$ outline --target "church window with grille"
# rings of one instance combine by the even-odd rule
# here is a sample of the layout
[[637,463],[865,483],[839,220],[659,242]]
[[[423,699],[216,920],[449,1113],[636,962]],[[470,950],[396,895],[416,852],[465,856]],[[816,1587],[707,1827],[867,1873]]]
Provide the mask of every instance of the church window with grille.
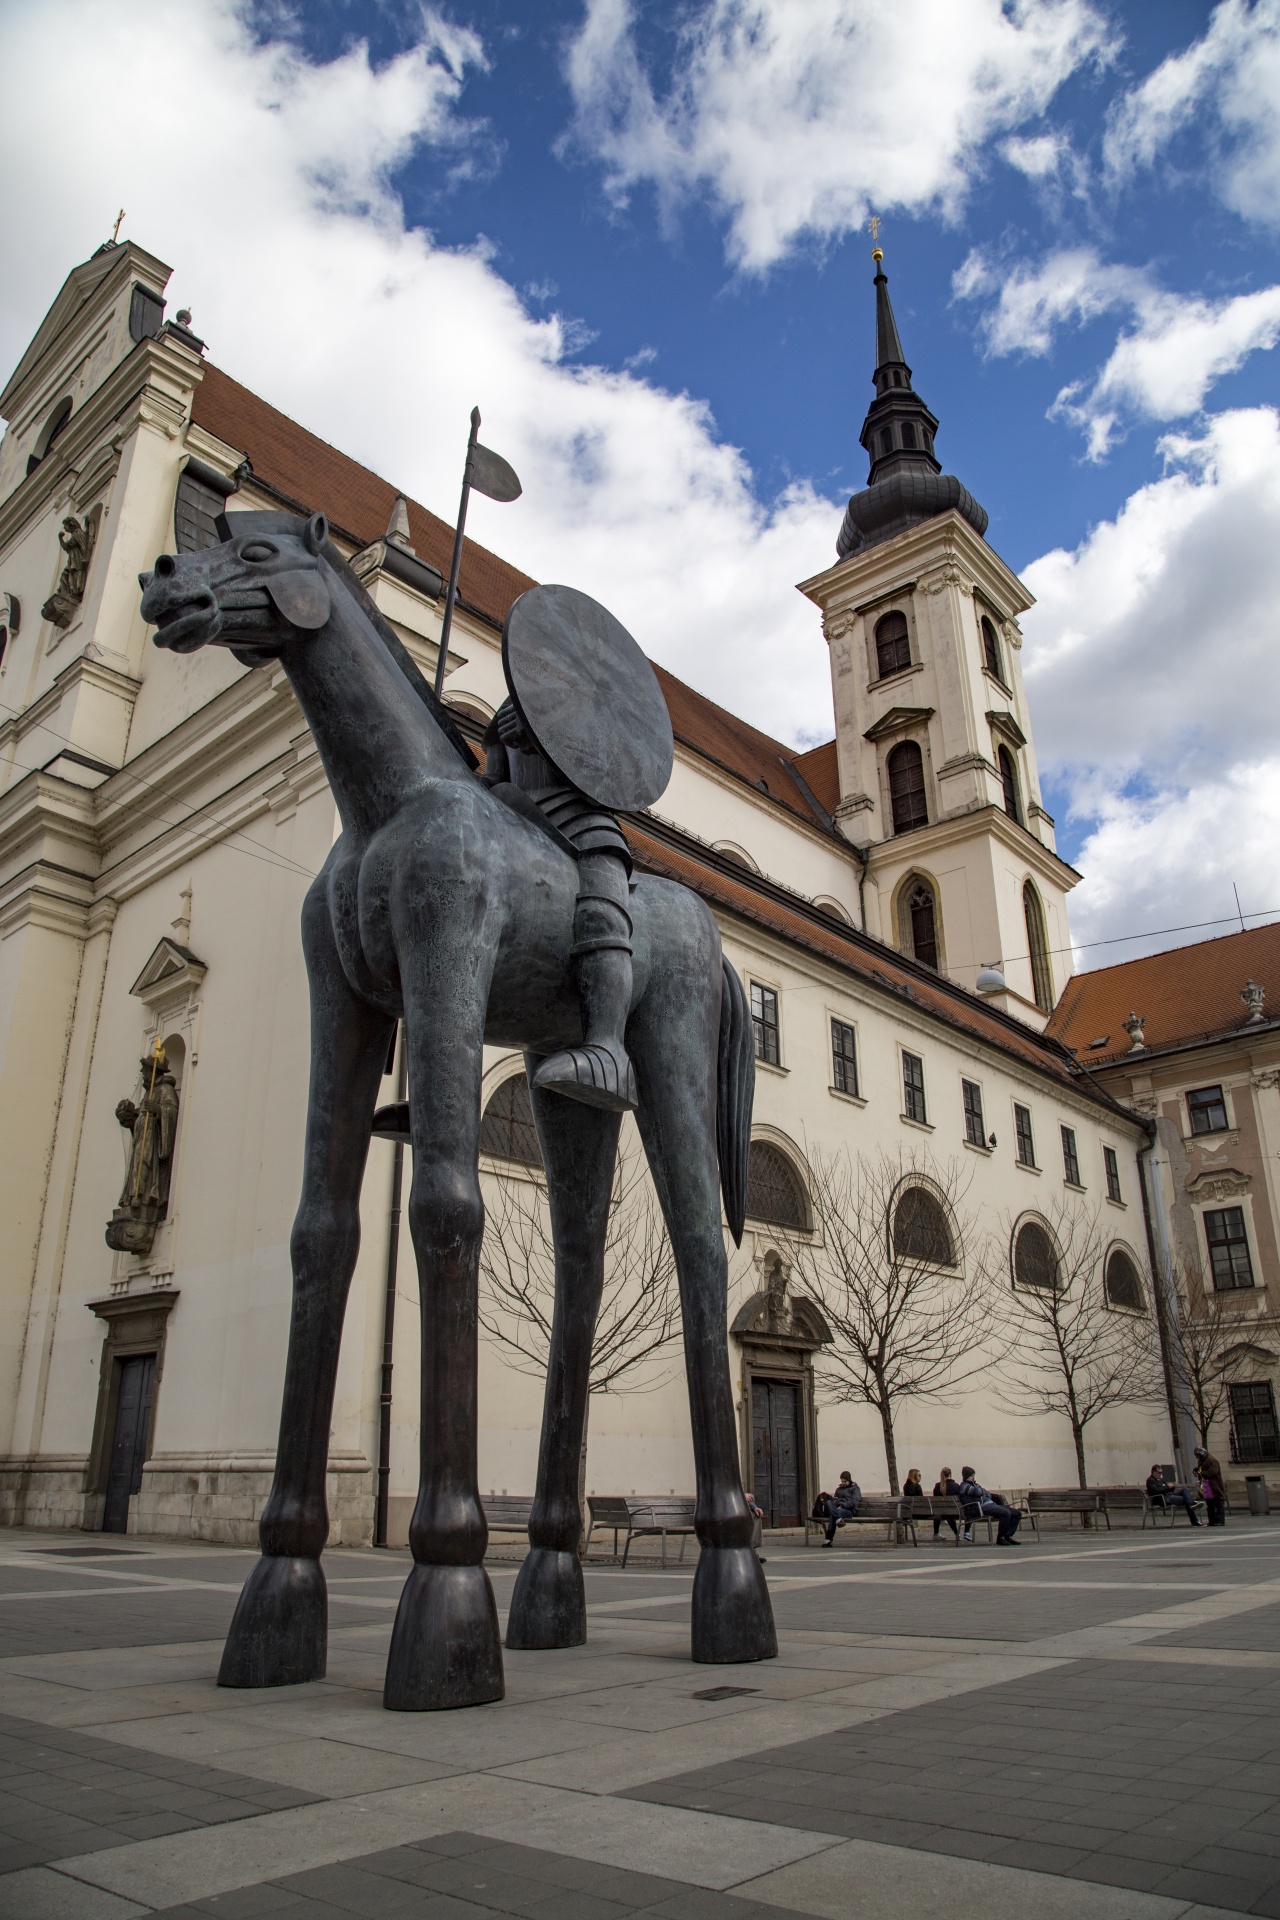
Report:
[[774,1226],[801,1232],[809,1231],[811,1219],[808,1197],[799,1174],[786,1155],[778,1148],[767,1142],[753,1141],[750,1146],[745,1211],[747,1216]]
[[1036,1006],[1044,1013],[1051,1013],[1053,1006],[1053,988],[1051,967],[1043,908],[1032,882],[1026,881],[1023,892],[1024,918],[1032,976],[1033,995]]
[[1004,686],[1004,676],[999,639],[993,622],[988,616],[982,615],[980,624],[985,666],[987,671]]
[[893,832],[898,835],[929,824],[922,752],[918,742],[905,740],[891,750],[886,761],[889,784]]
[[878,675],[883,678],[904,670],[911,665],[908,623],[904,614],[895,610],[886,614],[877,622],[874,633]]
[[532,1112],[528,1083],[523,1075],[515,1075],[503,1082],[490,1098],[482,1116],[479,1143],[481,1153],[529,1166],[542,1167],[543,1161]]
[[900,897],[901,945],[913,958],[937,970],[939,965],[938,920],[936,897],[930,883],[922,878],[913,878],[908,881]]
[[1023,1221],[1015,1236],[1013,1266],[1014,1278],[1017,1286],[1045,1291],[1058,1291],[1062,1283],[1059,1256],[1052,1237],[1046,1226],[1036,1219]]
[[998,750],[998,763],[1002,787],[1004,809],[1007,815],[1018,824],[1023,824],[1017,771],[1012,755],[1006,747],[1000,746]]
[[833,1086],[838,1091],[855,1097],[859,1094],[855,1029],[849,1023],[833,1018],[831,1022]]
[[1280,1461],[1280,1435],[1272,1386],[1266,1381],[1231,1384],[1229,1388],[1231,1447],[1233,1463],[1251,1465]]
[[777,1066],[780,1062],[780,1041],[778,996],[776,990],[752,982],[750,990],[751,1007],[756,1059]]
[[936,1266],[954,1266],[956,1262],[952,1235],[945,1210],[936,1196],[925,1187],[911,1185],[901,1194],[894,1207],[892,1240],[895,1259],[914,1261]]
[[1206,1211],[1203,1217],[1214,1288],[1217,1292],[1253,1288],[1254,1280],[1243,1211],[1240,1206]]
[[902,1054],[903,1080],[903,1116],[922,1125],[927,1125],[927,1113],[923,1062],[921,1057],[904,1050]]
[[1146,1305],[1144,1291],[1138,1268],[1131,1255],[1121,1247],[1112,1251],[1107,1260],[1104,1277],[1105,1294],[1110,1305],[1135,1312],[1144,1312]]

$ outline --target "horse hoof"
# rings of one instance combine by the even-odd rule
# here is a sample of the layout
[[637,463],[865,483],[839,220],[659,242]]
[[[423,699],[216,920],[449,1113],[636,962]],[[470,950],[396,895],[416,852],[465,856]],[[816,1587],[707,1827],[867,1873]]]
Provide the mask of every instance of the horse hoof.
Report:
[[258,1688],[300,1684],[324,1678],[327,1664],[327,1595],[324,1575],[318,1560],[264,1555],[253,1569],[239,1598],[225,1645],[217,1682],[221,1687]]
[[384,1707],[394,1711],[436,1711],[500,1701],[505,1692],[497,1611],[490,1583],[483,1567],[418,1563],[414,1566],[402,1592],[392,1636],[384,1692]]
[[698,1563],[692,1596],[692,1658],[695,1663],[716,1664],[744,1663],[777,1657],[778,1646],[769,1593],[760,1562],[751,1547],[711,1547],[703,1546]]
[[576,1553],[533,1547],[522,1564],[510,1605],[505,1643],[508,1648],[530,1650],[564,1648],[585,1644],[587,1637],[585,1594],[581,1563]]

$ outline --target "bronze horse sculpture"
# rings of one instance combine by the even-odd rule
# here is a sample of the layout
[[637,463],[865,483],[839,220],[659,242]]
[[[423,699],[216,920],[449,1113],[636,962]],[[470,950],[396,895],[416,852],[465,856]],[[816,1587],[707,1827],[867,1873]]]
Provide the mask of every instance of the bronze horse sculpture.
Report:
[[[583,1039],[571,952],[578,883],[573,853],[477,778],[467,745],[329,538],[324,516],[236,512],[220,521],[223,545],[156,560],[141,603],[157,644],[183,653],[222,643],[245,665],[282,664],[310,726],[340,814],[342,832],[306,897],[301,923],[311,1002],[311,1068],[301,1200],[292,1233],[293,1305],[274,1484],[259,1525],[261,1556],[241,1593],[223,1654],[219,1684],[253,1688],[313,1681],[326,1673],[327,1599],[320,1557],[327,1538],[327,1449],[343,1318],[359,1242],[359,1197],[380,1084],[397,1020],[404,1020],[413,1158],[409,1213],[422,1305],[421,1476],[409,1537],[414,1563],[397,1606],[383,1704],[396,1710],[448,1709],[502,1698],[503,1668],[496,1605],[483,1563],[488,1533],[477,1485],[477,1283],[484,1214],[478,1171],[483,1044],[522,1048],[530,1080],[542,1059]],[[701,1548],[692,1595],[692,1659],[725,1664],[774,1657],[777,1637],[740,1477],[726,1339],[726,1257],[719,1196],[736,1239],[741,1236],[755,1069],[750,1014],[708,908],[681,885],[642,875],[633,891],[634,975],[626,1035],[640,1097],[636,1118],[677,1261],[697,1485],[696,1529]],[[545,1165],[556,1252],[556,1302],[530,1540],[508,1613],[508,1647],[573,1647],[587,1638],[577,1477],[620,1115],[534,1088],[531,1098]]]

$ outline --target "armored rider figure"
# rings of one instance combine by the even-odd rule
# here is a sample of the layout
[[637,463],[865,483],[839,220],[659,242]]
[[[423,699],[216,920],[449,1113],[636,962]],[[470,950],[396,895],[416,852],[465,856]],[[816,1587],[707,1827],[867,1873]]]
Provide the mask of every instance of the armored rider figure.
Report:
[[584,1042],[546,1057],[534,1075],[534,1086],[615,1112],[635,1109],[639,1097],[624,1034],[632,996],[631,855],[614,810],[650,805],[667,785],[673,760],[673,742],[667,709],[651,667],[632,637],[604,608],[572,588],[539,586],[518,598],[504,627],[503,658],[510,693],[485,732],[487,782],[510,784],[537,807],[577,857],[579,881],[571,948],[584,1031]]

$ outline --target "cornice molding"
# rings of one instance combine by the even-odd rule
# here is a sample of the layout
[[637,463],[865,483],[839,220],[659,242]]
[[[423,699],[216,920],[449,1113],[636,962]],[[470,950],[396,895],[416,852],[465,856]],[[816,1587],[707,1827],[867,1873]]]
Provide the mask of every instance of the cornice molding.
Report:
[[1019,578],[953,508],[799,582],[797,589],[823,608],[829,619],[904,589],[907,581],[923,586],[926,575],[955,568],[967,588],[977,589],[1002,620],[1013,620],[1035,602]]

